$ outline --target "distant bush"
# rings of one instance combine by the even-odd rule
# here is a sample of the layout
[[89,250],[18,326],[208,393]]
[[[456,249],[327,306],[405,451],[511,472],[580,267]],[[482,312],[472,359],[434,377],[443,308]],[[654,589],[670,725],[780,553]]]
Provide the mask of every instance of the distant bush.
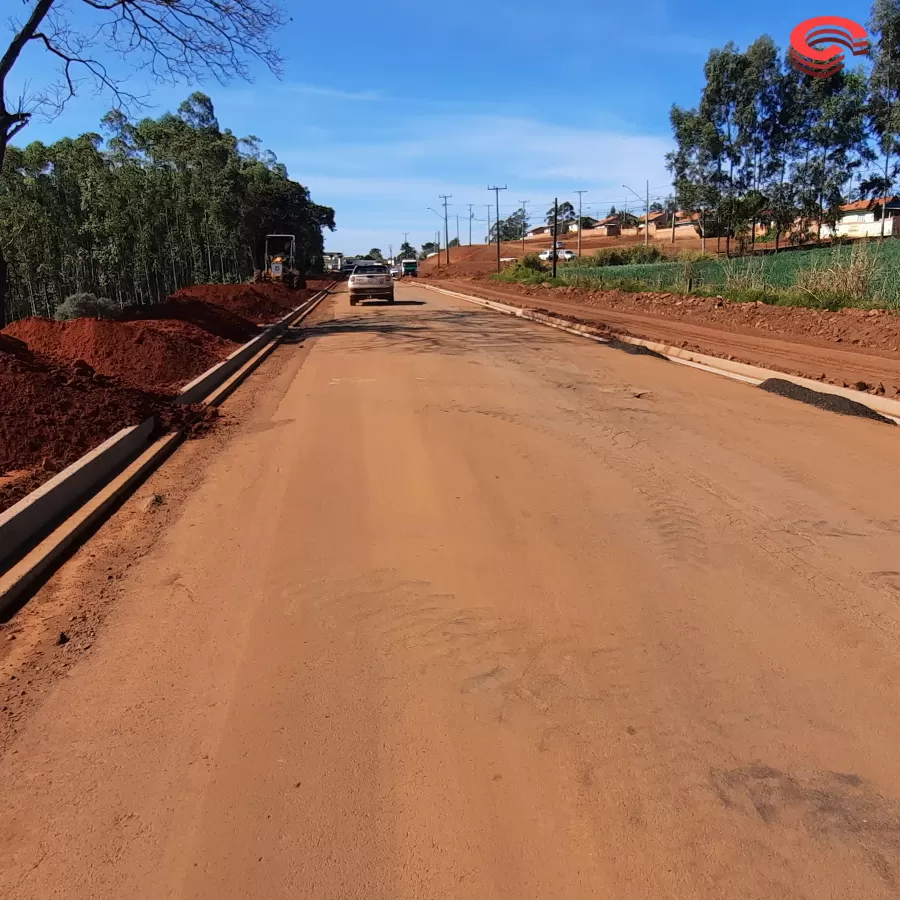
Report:
[[594,267],[643,264],[659,262],[669,260],[664,251],[656,245],[637,244],[621,247],[613,247],[600,249],[590,256],[584,256],[568,264],[575,266]]
[[521,258],[516,265],[523,269],[534,271],[545,271],[545,266],[537,253],[530,253]]
[[103,297],[99,298],[94,293],[80,292],[69,296],[54,310],[54,318],[59,321],[63,321],[86,317],[97,318],[110,318],[117,310],[116,306],[112,300]]

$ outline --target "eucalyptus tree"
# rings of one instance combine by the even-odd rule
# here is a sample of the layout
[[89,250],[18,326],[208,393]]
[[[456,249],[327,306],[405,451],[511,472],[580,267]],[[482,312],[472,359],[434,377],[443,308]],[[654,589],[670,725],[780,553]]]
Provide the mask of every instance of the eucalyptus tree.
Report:
[[291,179],[272,153],[260,150],[256,138],[240,139],[220,127],[208,96],[193,93],[176,113],[133,121],[120,111],[111,112],[102,120],[107,139],[92,133],[46,145],[36,141],[23,148],[10,147],[0,182],[0,244],[6,251],[13,275],[9,309],[12,317],[38,313],[48,315],[71,292],[89,292],[109,297],[120,305],[158,302],[183,285],[207,281],[233,281],[245,278],[261,267],[266,233],[295,233],[302,267],[319,265],[324,250],[323,229],[335,229],[333,209],[314,203],[307,188]]
[[[118,107],[141,103],[141,98],[133,95],[127,83],[117,78],[103,60],[111,56],[125,58],[129,69],[143,68],[151,77],[163,81],[192,80],[207,74],[223,82],[235,77],[248,77],[250,61],[254,59],[274,72],[280,71],[280,59],[269,40],[285,20],[279,0],[78,0],[23,0],[21,15],[10,22],[10,40],[4,50],[0,45],[0,172],[10,144],[35,114],[56,115],[84,84],[111,96]],[[15,66],[29,53],[46,54],[57,72],[44,83],[32,86],[30,95],[15,103],[9,93]],[[0,326],[4,325],[8,275],[4,245],[0,244]]]

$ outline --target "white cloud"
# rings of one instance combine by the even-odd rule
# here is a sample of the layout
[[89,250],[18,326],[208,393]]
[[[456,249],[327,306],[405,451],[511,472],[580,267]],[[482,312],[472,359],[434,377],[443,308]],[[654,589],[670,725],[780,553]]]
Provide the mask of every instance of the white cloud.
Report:
[[287,92],[347,101],[378,101],[387,99],[382,91],[349,91],[329,86],[297,82],[291,82],[278,87]]
[[[564,125],[527,117],[476,115],[431,116],[381,127],[381,133],[370,130],[366,142],[338,141],[290,144],[289,148],[274,148],[295,178],[309,186],[316,201],[335,206],[338,231],[328,239],[329,248],[355,252],[400,241],[405,230],[417,244],[430,239],[440,221],[427,207],[440,208],[438,194],[451,194],[451,237],[455,232],[455,214],[461,214],[460,231],[467,237],[468,203],[474,204],[476,217],[486,219],[485,204],[494,200],[486,185],[507,183],[509,189],[501,194],[501,216],[517,207],[521,199],[530,199],[529,210],[540,217],[556,196],[569,200],[575,189],[586,189],[585,207],[621,204],[627,195],[624,183],[641,193],[647,180],[654,189],[671,182],[663,160],[672,143],[666,137],[641,133],[621,125],[615,128]],[[473,238],[484,237],[484,220],[473,229]]]

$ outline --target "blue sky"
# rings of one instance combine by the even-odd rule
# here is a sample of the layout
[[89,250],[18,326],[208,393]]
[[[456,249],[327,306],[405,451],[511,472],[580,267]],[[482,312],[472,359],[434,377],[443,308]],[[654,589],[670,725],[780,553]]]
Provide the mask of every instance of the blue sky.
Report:
[[[670,145],[668,111],[672,103],[695,105],[702,83],[702,66],[708,50],[732,39],[741,47],[766,32],[783,48],[794,25],[814,15],[841,15],[866,23],[870,3],[857,1],[824,6],[817,0],[757,0],[752,4],[664,0],[609,4],[576,0],[560,5],[545,2],[424,4],[401,0],[377,5],[350,0],[334,7],[286,1],[292,19],[275,39],[286,63],[281,81],[257,67],[253,81],[150,87],[148,115],[174,108],[191,90],[200,88],[212,96],[220,123],[241,135],[254,134],[286,164],[292,177],[310,187],[315,201],[335,207],[338,230],[327,238],[327,247],[349,253],[400,245],[405,231],[416,246],[431,238],[442,221],[426,207],[439,208],[439,194],[450,194],[451,238],[459,215],[462,243],[468,242],[469,203],[474,209],[473,240],[484,239],[488,183],[509,186],[501,195],[501,216],[527,201],[531,221],[539,221],[555,196],[574,200],[573,190],[584,189],[585,212],[605,214],[611,204],[638,203],[621,185],[642,193],[647,180],[654,198],[666,195],[670,179],[663,162]],[[19,136],[19,143],[95,130],[110,101],[86,88],[52,123],[36,120]],[[39,89],[51,73],[48,57],[34,47],[17,68],[10,96]],[[139,71],[130,77],[137,94],[148,88]]]

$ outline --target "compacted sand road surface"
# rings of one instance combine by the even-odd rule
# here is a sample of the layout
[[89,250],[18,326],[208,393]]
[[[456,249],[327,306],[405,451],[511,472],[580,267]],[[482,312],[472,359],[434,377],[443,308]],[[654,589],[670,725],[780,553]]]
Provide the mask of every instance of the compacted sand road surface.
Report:
[[896,898],[900,892],[900,481],[896,476],[900,428],[825,413],[703,372],[607,348],[415,288],[402,288],[396,306],[337,304],[334,320],[311,328],[294,380],[272,379],[268,400],[215,457],[169,529],[125,578],[125,592],[89,651],[45,697],[0,760],[0,896],[7,898],[307,898],[341,900],[615,898],[619,900],[825,898]]

